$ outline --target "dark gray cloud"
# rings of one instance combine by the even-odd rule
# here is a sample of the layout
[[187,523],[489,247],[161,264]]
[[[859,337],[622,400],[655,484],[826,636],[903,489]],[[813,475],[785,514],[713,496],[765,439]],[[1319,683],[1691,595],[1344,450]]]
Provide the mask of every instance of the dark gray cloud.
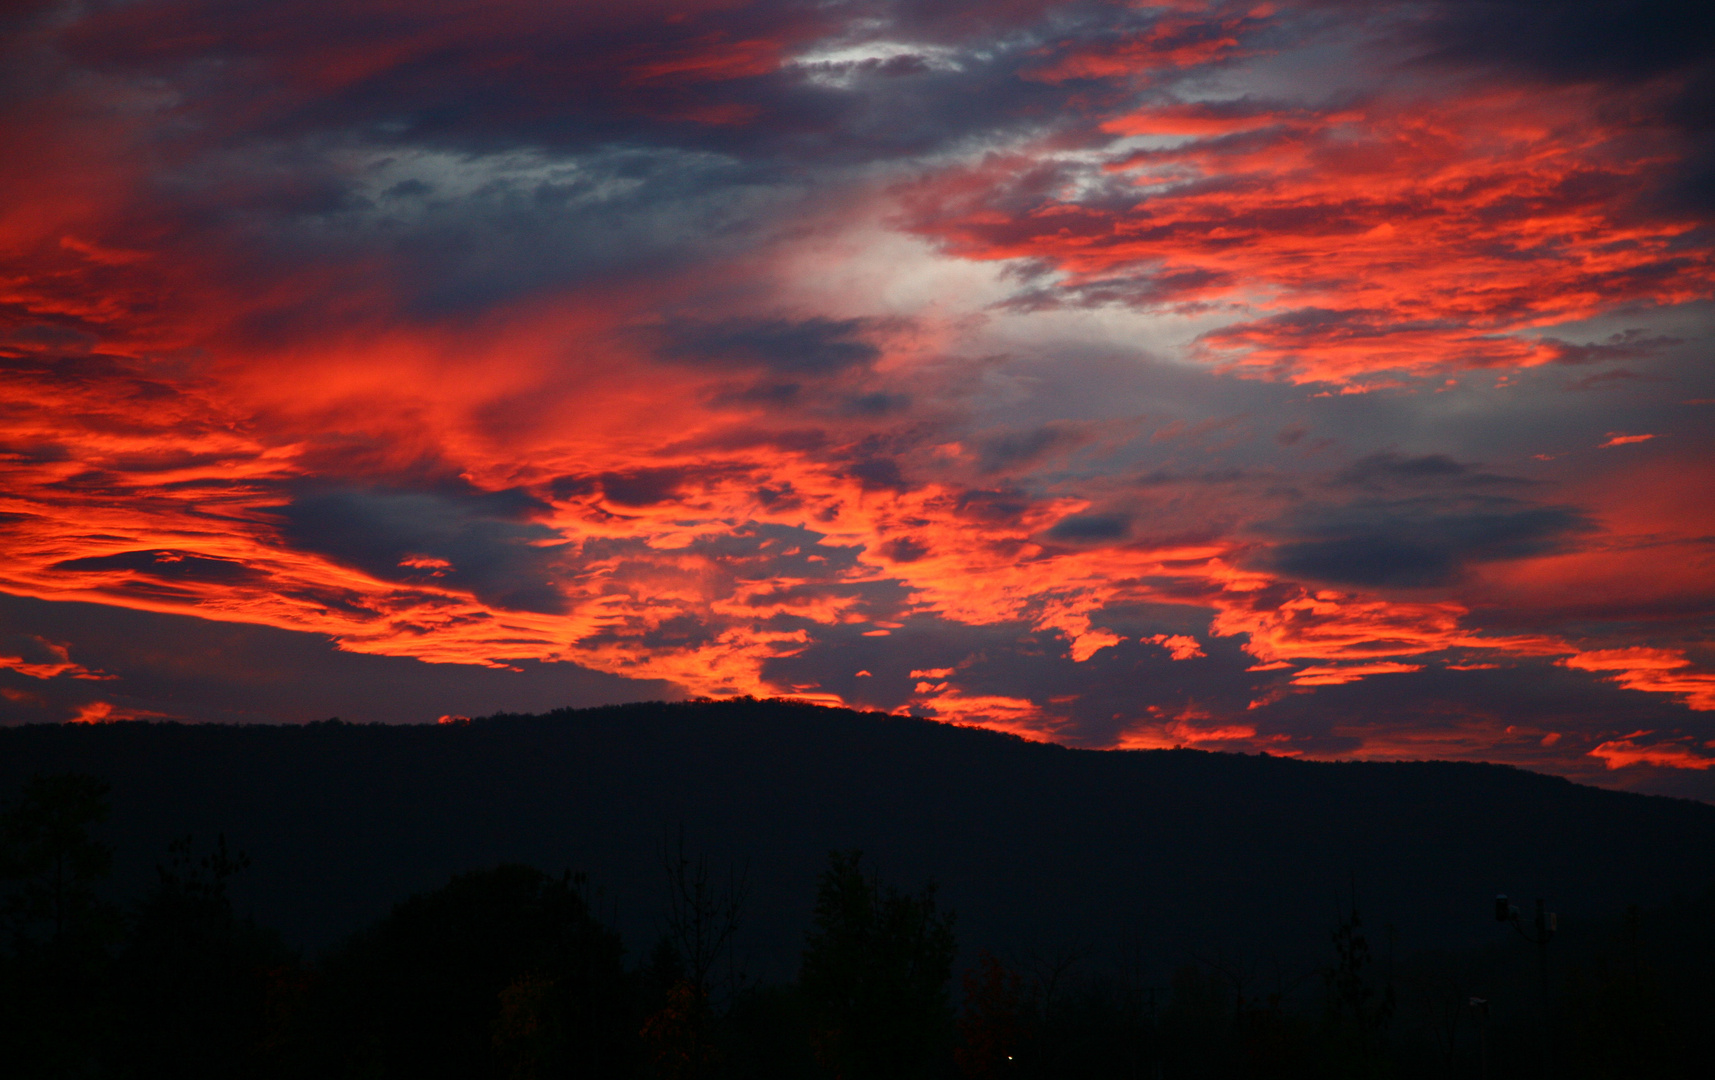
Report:
[[1428,6],[1432,14],[1422,32],[1439,47],[1438,58],[1486,62],[1566,81],[1610,78],[1640,80],[1710,64],[1715,54],[1715,8],[1698,0],[1436,0]]
[[1646,382],[1662,382],[1667,381],[1664,377],[1638,373],[1627,369],[1619,368],[1593,374],[1566,384],[1565,389],[1573,391],[1584,391],[1616,388],[1627,383]]
[[[180,126],[152,143],[150,201],[128,215],[152,248],[182,244],[187,255],[222,251],[237,255],[222,273],[257,278],[251,295],[265,295],[267,281],[306,263],[349,268],[349,289],[362,289],[384,265],[400,306],[413,316],[471,312],[552,287],[664,278],[721,252],[742,251],[769,236],[802,200],[841,185],[852,168],[939,151],[976,139],[1085,123],[1074,104],[1088,89],[1023,77],[1046,35],[1147,23],[1122,6],[1035,2],[927,16],[922,5],[870,0],[835,5],[785,0],[687,10],[671,21],[650,7],[583,5],[552,12],[504,1],[488,11],[431,3],[404,11],[373,3],[295,0],[286,19],[276,3],[157,0],[98,7],[49,31],[39,53],[60,65],[45,82],[77,83],[86,73],[173,89]],[[245,318],[250,336],[277,341],[308,320],[328,322],[326,296],[278,295]],[[925,52],[895,56],[903,39]]]
[[[64,45],[83,64],[185,82],[201,91],[179,105],[228,137],[236,120],[278,133],[324,130],[386,131],[407,141],[480,151],[519,145],[564,148],[610,145],[667,145],[783,160],[861,160],[926,151],[1029,118],[1038,125],[1087,89],[1016,77],[1023,68],[1040,65],[1043,41],[1147,26],[1159,16],[1108,3],[1041,0],[986,5],[865,0],[836,4],[783,0],[692,8],[667,21],[650,6],[580,5],[543,19],[529,6],[502,2],[484,10],[429,4],[403,11],[374,4],[297,0],[292,20],[281,21],[277,4],[183,0],[116,7],[85,19]],[[192,38],[163,31],[186,24],[201,28]],[[813,45],[846,47],[799,59]],[[866,55],[865,46],[876,41],[888,49]],[[337,63],[339,76],[320,75]]]
[[841,411],[848,415],[868,417],[881,417],[902,413],[910,409],[912,402],[911,394],[885,391],[873,391],[852,396],[843,401]]
[[265,577],[236,560],[204,556],[191,552],[161,549],[131,551],[102,556],[83,557],[60,561],[52,567],[56,570],[75,572],[125,571],[169,581],[196,582],[229,586],[261,581]]
[[1263,488],[1291,508],[1253,530],[1269,543],[1251,553],[1249,564],[1297,581],[1369,588],[1419,588],[1456,583],[1475,565],[1531,557],[1568,549],[1597,528],[1587,513],[1577,507],[1540,502],[1529,497],[1545,485],[1540,481],[1502,474],[1443,453],[1409,454],[1387,450],[1367,454],[1311,483],[1287,485],[1279,479]]
[[847,475],[860,481],[866,489],[907,490],[912,485],[902,471],[897,459],[876,455],[866,455],[853,460],[844,470]]
[[956,506],[958,516],[972,521],[993,524],[1010,524],[1020,521],[1033,504],[1031,498],[1023,492],[1015,489],[1002,490],[967,490],[960,493]]
[[1055,452],[1071,449],[1087,443],[1091,436],[1086,426],[1061,422],[1041,425],[1027,430],[1003,432],[981,439],[978,445],[980,470],[988,475],[1034,465]]
[[556,478],[546,486],[552,498],[563,501],[598,497],[613,505],[628,508],[639,508],[659,505],[676,500],[687,492],[742,473],[740,467],[723,465],[687,465],[650,467],[585,475],[567,475]]
[[929,555],[932,549],[928,544],[913,537],[902,537],[888,540],[879,546],[878,551],[892,562],[907,564],[916,562]]
[[1046,535],[1056,541],[1076,543],[1101,543],[1122,540],[1130,534],[1131,518],[1129,514],[1120,513],[1075,514],[1062,519],[1049,529]]
[[863,336],[873,329],[866,320],[813,317],[799,320],[776,319],[733,319],[710,324],[685,322],[670,325],[666,331],[667,341],[660,354],[677,361],[724,367],[760,367],[784,375],[813,376],[830,375],[873,362],[881,356],[881,350]]
[[1385,451],[1366,456],[1336,474],[1334,482],[1340,485],[1417,487],[1450,485],[1458,487],[1528,486],[1532,481],[1485,472],[1478,466],[1461,463],[1443,453],[1414,456]]
[[1143,308],[1193,303],[1202,295],[1222,292],[1230,288],[1236,280],[1229,272],[1198,268],[1099,279],[1069,285],[1055,284],[1021,290],[998,305],[1003,310],[1026,312],[1068,308],[1092,308],[1110,305]]
[[[482,492],[336,489],[303,491],[280,511],[290,543],[357,567],[381,579],[405,583],[435,581],[454,588],[466,589],[486,603],[509,609],[557,613],[565,609],[563,596],[552,584],[561,555],[558,545],[539,546],[538,542],[561,540],[555,529],[526,520],[532,512],[546,508],[523,491]],[[446,565],[409,564],[414,560],[438,560]]]
[[1456,501],[1433,499],[1365,501],[1336,508],[1302,511],[1273,530],[1284,539],[1256,561],[1270,569],[1297,580],[1376,588],[1415,588],[1452,583],[1474,564],[1524,558],[1556,551],[1595,526],[1579,511],[1570,507],[1534,506],[1509,498],[1481,498]]
[[1605,341],[1577,344],[1546,336],[1542,341],[1553,349],[1555,362],[1570,365],[1637,360],[1653,356],[1673,346],[1683,344],[1682,339],[1669,336],[1652,334],[1640,329],[1632,329],[1612,334]]

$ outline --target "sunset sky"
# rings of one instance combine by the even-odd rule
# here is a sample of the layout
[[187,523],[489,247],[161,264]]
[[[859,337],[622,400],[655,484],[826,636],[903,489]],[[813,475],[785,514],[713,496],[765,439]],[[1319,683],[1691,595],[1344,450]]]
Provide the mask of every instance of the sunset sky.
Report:
[[1050,2],[1046,0],[150,0],[22,3],[0,13],[0,711],[5,723],[112,719],[409,721],[628,700],[754,694],[911,713],[1090,748],[1190,747],[1324,758],[1453,758],[1516,763],[1592,783],[1715,799],[1715,6],[1664,2]]

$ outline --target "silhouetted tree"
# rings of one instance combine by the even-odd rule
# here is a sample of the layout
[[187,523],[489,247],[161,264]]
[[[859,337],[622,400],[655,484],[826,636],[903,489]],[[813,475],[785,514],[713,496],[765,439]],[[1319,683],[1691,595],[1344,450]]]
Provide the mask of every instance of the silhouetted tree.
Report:
[[92,776],[67,774],[32,777],[17,800],[0,809],[0,878],[7,888],[0,906],[6,949],[0,957],[0,1040],[7,1063],[21,1075],[78,1076],[94,1071],[102,1037],[111,1026],[107,990],[108,950],[121,928],[117,907],[99,897],[96,886],[109,872],[112,850],[92,832],[109,815],[108,786]]
[[1335,963],[1324,969],[1325,999],[1325,1028],[1329,1075],[1357,1077],[1383,1075],[1388,1070],[1382,1037],[1395,1009],[1395,991],[1391,985],[1378,994],[1370,972],[1371,952],[1355,905],[1330,935],[1336,956]]
[[223,833],[209,850],[198,855],[189,835],[169,844],[169,862],[157,865],[157,883],[138,905],[114,974],[124,1016],[112,1057],[113,1071],[119,1075],[177,1078],[255,1076],[266,1071],[270,994],[284,971],[295,967],[294,959],[273,934],[234,914],[227,883],[250,865],[247,855],[230,853]]
[[1566,1074],[1575,1077],[1603,1077],[1618,1080],[1675,1075],[1683,1035],[1670,1020],[1672,1013],[1658,973],[1642,958],[1639,909],[1634,905],[1625,913],[1619,943],[1619,956],[1608,950],[1568,972],[1559,1029],[1573,1052],[1566,1055]]
[[863,869],[861,853],[831,853],[829,867],[821,876],[813,921],[802,958],[799,980],[819,1061],[838,1080],[927,1077],[942,1071],[950,1045],[954,1017],[947,993],[956,946],[952,913],[938,911],[933,883],[914,895],[902,894]]
[[[707,1073],[719,1057],[714,1038],[714,979],[717,966],[726,959],[734,990],[739,979],[732,961],[733,938],[738,929],[745,897],[745,872],[740,868],[718,876],[707,854],[686,855],[683,827],[662,846],[662,862],[667,880],[666,936],[662,943],[680,968],[678,978],[665,988],[665,994],[640,1031],[656,1075],[671,1080],[692,1080]],[[658,948],[656,961],[665,958]],[[655,966],[657,975],[663,967],[659,962]]]
[[111,871],[112,849],[90,831],[109,817],[108,784],[92,777],[76,774],[32,777],[19,800],[0,811],[0,877],[12,883],[1,909],[15,950],[26,951],[38,947],[70,948],[74,942],[110,938],[117,926],[116,911],[97,896],[95,885]]
[[745,868],[738,867],[718,876],[706,852],[693,857],[686,855],[682,827],[669,844],[663,844],[662,861],[668,884],[667,933],[684,961],[686,978],[706,996],[712,992],[715,970],[721,961],[732,957],[733,939],[739,927],[747,890]]

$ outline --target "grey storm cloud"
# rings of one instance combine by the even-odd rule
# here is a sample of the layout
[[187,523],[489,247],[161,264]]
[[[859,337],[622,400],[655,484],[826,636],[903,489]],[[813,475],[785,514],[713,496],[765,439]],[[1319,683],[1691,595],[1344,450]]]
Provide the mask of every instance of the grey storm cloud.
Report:
[[[295,545],[347,563],[383,579],[409,583],[439,572],[444,585],[468,589],[481,600],[501,608],[556,613],[565,609],[562,595],[549,583],[562,556],[558,546],[539,546],[562,538],[553,529],[527,520],[528,514],[542,507],[529,495],[516,491],[473,493],[450,491],[371,490],[342,489],[302,492],[281,510],[288,539]],[[448,564],[444,569],[400,565],[413,558],[440,560]]]

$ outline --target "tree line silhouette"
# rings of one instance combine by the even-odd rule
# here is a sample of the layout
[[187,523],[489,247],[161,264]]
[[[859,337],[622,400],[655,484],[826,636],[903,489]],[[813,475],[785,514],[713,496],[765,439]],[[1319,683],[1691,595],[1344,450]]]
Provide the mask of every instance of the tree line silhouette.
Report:
[[[763,984],[744,972],[745,871],[687,852],[682,830],[661,843],[663,898],[660,939],[635,960],[601,913],[601,894],[584,876],[511,863],[455,875],[441,887],[402,899],[387,915],[316,958],[304,958],[236,909],[229,889],[251,862],[222,836],[172,840],[145,893],[121,904],[103,888],[114,857],[101,832],[110,811],[107,785],[92,776],[37,775],[0,809],[0,1058],[12,1077],[660,1078],[674,1080],[734,1078],[1124,1078],[1528,1076],[1544,1065],[1562,1077],[1702,1076],[1711,1052],[1709,966],[1715,893],[1661,912],[1631,911],[1558,970],[1549,1014],[1488,1008],[1471,990],[1528,1002],[1506,942],[1491,949],[1393,959],[1385,927],[1375,943],[1355,904],[1329,928],[1327,962],[1312,971],[1280,972],[1253,958],[1199,957],[1162,986],[1146,986],[1141,970],[1093,968],[1078,953],[1007,958],[980,951],[960,968],[956,915],[939,902],[933,882],[908,890],[886,880],[873,858],[836,850],[806,892],[813,911],[794,982]],[[1663,968],[1645,938],[1667,940],[1680,963]],[[1552,1034],[1553,1062],[1536,1058],[1544,1023]]]

